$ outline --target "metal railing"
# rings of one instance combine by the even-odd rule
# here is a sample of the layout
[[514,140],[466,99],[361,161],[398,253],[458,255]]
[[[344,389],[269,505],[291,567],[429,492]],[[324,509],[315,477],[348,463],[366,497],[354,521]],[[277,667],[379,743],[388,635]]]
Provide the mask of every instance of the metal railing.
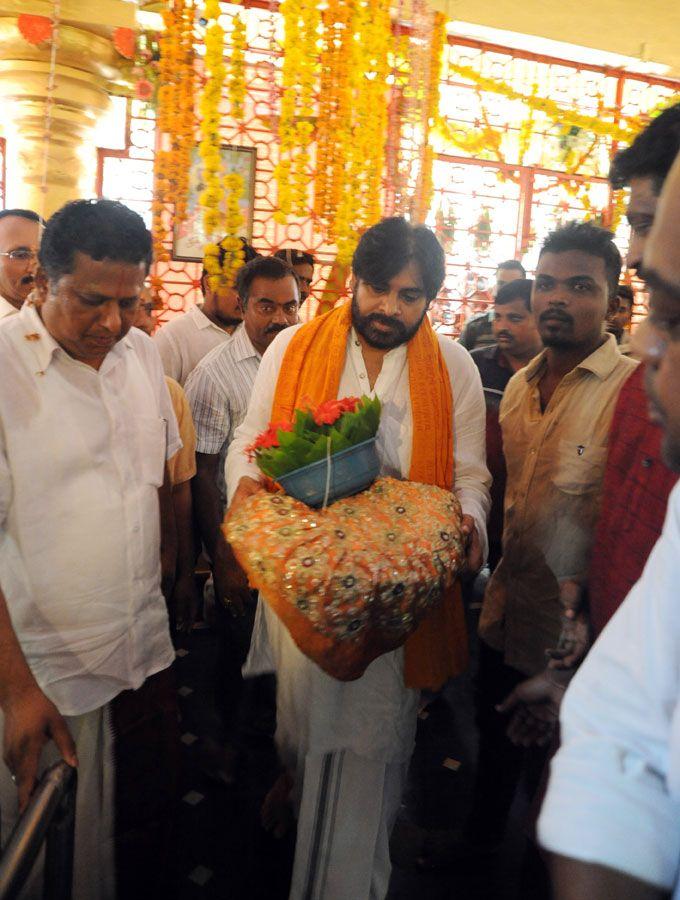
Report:
[[45,772],[8,840],[0,858],[0,900],[14,900],[18,898],[44,842],[45,854],[43,880],[43,900],[71,900],[72,888],[76,784],[77,780],[76,770],[62,761],[53,765]]

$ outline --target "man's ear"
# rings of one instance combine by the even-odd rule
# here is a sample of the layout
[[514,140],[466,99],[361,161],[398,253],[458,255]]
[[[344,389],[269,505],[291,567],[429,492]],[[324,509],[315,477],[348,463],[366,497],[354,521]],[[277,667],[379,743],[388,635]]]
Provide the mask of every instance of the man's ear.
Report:
[[40,307],[44,304],[48,297],[49,291],[49,284],[47,276],[42,267],[39,266],[36,272],[32,299],[36,307]]

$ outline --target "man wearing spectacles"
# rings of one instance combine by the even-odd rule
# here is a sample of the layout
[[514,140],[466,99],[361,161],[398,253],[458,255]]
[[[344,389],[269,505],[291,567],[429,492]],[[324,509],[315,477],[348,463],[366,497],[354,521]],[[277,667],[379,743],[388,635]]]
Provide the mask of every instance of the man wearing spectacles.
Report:
[[[241,592],[227,596],[224,588],[226,567],[234,563],[224,558],[224,544],[217,541],[226,503],[225,459],[235,431],[244,419],[262,356],[279,332],[297,323],[300,300],[299,282],[291,265],[279,257],[258,257],[240,269],[235,280],[244,320],[228,340],[207,354],[191,373],[185,385],[195,424],[197,473],[193,488],[195,513],[203,542],[212,563],[215,592],[217,620],[220,638],[217,686],[220,717],[230,744],[225,750],[214,748],[206,766],[223,781],[232,780],[237,754],[233,747],[237,715],[241,706],[242,679],[240,672],[249,648],[255,610],[255,603],[245,583]],[[265,702],[267,689],[260,685],[256,690]]]
[[38,250],[43,221],[39,215],[31,210],[19,209],[0,210],[0,320],[18,312],[28,296],[33,289]]

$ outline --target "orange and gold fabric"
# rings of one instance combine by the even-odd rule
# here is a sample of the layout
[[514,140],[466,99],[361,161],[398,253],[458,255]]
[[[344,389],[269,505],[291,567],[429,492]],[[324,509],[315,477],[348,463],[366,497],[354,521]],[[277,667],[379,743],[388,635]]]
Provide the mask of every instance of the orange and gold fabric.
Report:
[[[408,344],[408,357],[410,396],[413,421],[413,446],[409,480],[452,490],[454,485],[453,428],[453,399],[448,371],[440,350],[437,338],[426,316],[417,333]],[[347,341],[351,325],[351,305],[347,303],[313,320],[295,334],[288,347],[279,375],[272,412],[272,421],[289,420],[296,408],[316,405],[337,396],[345,360]],[[468,661],[467,638],[460,588],[457,582],[446,593],[442,602],[432,610],[405,642],[405,682],[408,687],[423,689],[439,689],[449,677],[462,673]]]

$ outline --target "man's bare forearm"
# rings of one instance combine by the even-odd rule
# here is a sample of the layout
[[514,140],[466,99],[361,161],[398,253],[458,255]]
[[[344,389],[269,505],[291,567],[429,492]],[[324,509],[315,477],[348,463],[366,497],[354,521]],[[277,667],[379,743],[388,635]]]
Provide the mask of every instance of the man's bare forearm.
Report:
[[184,575],[193,575],[196,561],[195,545],[193,532],[192,499],[191,482],[187,481],[174,486],[172,492],[172,496],[177,534],[177,567],[178,577]]
[[35,688],[37,685],[25,658],[12,625],[4,595],[0,589],[0,707],[4,709],[13,696],[28,688]]
[[558,855],[552,855],[550,861],[554,900],[606,900],[610,898],[617,900],[668,900],[670,893],[662,889],[639,880],[623,872],[600,865],[576,860]]

